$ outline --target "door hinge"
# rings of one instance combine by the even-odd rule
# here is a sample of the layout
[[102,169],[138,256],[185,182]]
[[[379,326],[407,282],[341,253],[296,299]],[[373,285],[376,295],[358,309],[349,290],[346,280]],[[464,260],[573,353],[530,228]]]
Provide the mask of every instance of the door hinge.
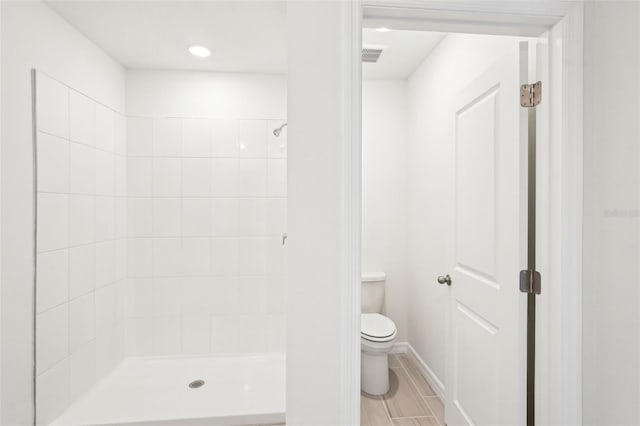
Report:
[[537,294],[541,294],[541,276],[539,272],[534,270],[521,270],[520,273],[520,291],[524,293]]
[[521,85],[520,92],[520,106],[529,108],[537,106],[541,102],[542,92],[542,84],[539,80],[538,82],[531,84],[525,84]]

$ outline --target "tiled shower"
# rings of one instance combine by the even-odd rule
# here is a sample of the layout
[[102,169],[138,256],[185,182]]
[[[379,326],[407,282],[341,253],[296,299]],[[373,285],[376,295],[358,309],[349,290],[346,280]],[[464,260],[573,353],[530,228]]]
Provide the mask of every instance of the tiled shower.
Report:
[[77,403],[129,356],[143,358],[241,355],[285,352],[284,241],[286,218],[286,131],[277,138],[272,131],[286,122],[275,117],[213,116],[208,110],[194,116],[192,110],[169,116],[150,111],[129,116],[97,102],[39,71],[36,75],[37,227],[36,403],[38,424],[48,424]]

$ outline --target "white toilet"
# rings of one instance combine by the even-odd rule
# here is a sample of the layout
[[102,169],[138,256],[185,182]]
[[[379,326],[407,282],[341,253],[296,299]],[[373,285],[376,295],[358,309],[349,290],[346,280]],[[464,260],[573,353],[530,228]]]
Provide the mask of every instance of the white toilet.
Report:
[[394,322],[389,318],[380,314],[384,300],[386,275],[382,272],[362,274],[362,302],[361,325],[361,389],[365,392],[372,395],[381,395],[387,393],[389,389],[389,376],[387,355],[393,346],[397,332]]

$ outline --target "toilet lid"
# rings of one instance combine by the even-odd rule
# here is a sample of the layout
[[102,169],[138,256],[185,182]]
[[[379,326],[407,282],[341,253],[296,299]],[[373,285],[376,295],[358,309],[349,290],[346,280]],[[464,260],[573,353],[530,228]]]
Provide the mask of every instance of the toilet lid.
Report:
[[395,325],[392,320],[387,317],[377,313],[366,313],[361,315],[361,335],[366,339],[374,341],[382,341],[389,340],[394,337],[395,337],[396,329]]

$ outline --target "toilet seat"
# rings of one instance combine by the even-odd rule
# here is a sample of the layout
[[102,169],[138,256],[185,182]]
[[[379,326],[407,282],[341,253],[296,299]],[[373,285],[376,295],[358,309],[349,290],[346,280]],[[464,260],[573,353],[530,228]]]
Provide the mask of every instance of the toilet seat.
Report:
[[395,324],[391,319],[383,315],[376,313],[363,313],[361,316],[361,338],[371,342],[389,342],[395,339],[397,331]]

